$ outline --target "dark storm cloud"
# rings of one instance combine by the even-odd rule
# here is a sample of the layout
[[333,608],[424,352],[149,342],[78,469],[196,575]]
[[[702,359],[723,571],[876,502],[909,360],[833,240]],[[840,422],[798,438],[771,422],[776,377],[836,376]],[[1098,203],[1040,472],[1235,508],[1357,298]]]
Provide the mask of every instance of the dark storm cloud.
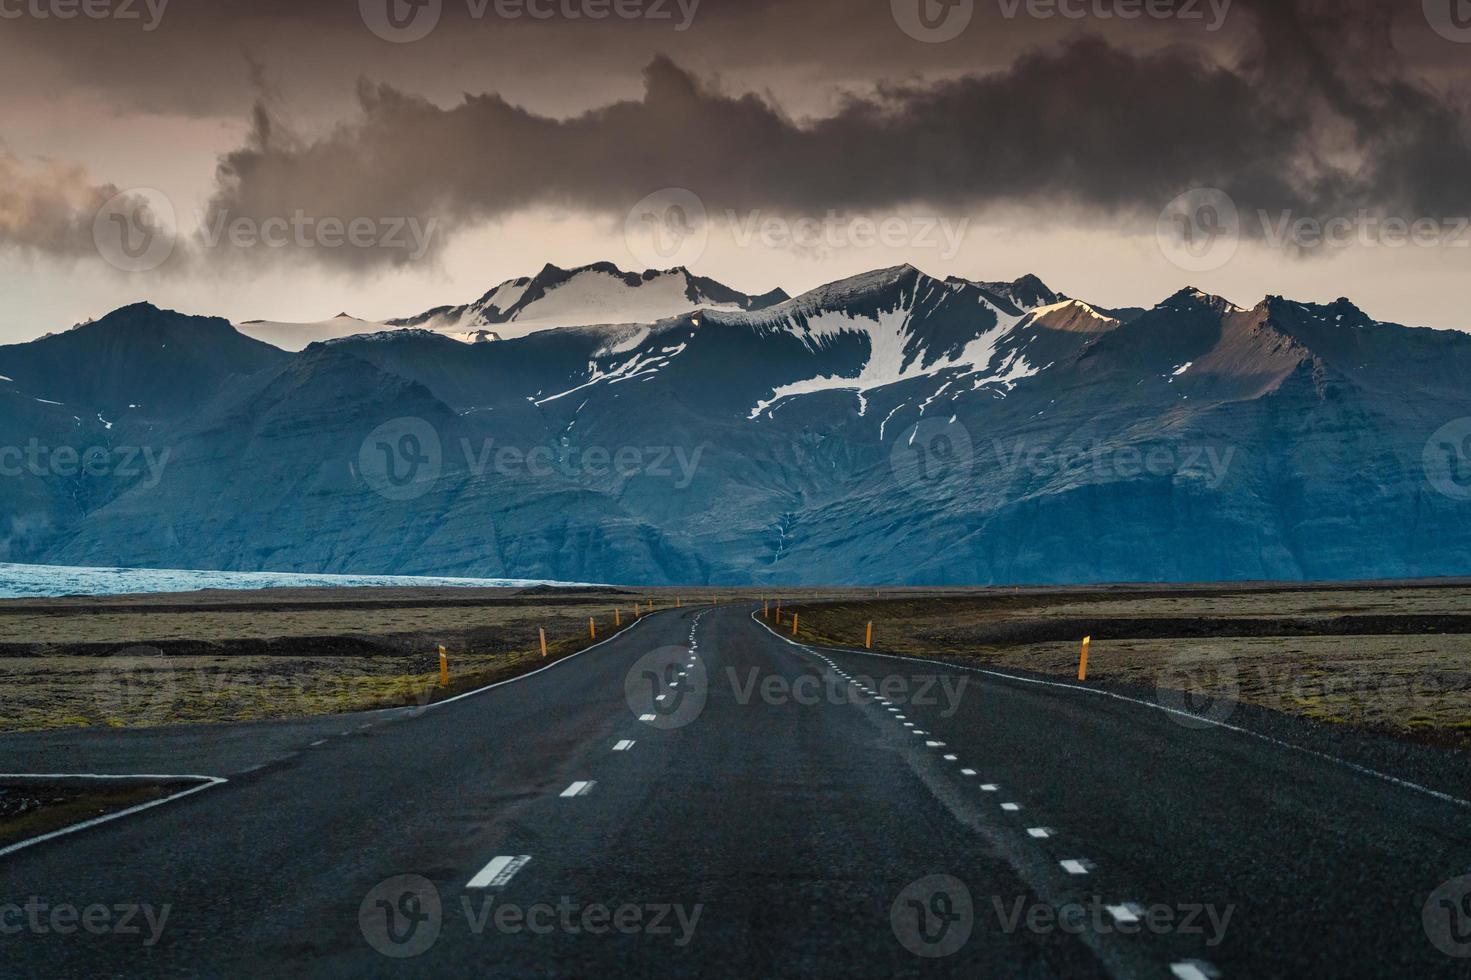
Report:
[[95,182],[83,169],[50,161],[25,161],[0,146],[0,251],[13,250],[69,258],[95,256],[93,225],[98,210],[119,192],[117,188]]
[[[494,95],[469,96],[449,109],[386,85],[361,85],[359,115],[319,139],[293,137],[262,111],[250,142],[222,160],[212,213],[255,220],[300,211],[345,219],[412,215],[446,233],[534,205],[564,206],[618,217],[645,195],[665,187],[689,188],[712,213],[813,215],[906,207],[967,214],[995,205],[1040,207],[1067,215],[1153,220],[1172,196],[1196,186],[1221,187],[1244,212],[1326,218],[1363,209],[1409,218],[1460,215],[1468,210],[1466,121],[1454,104],[1401,72],[1391,44],[1389,8],[1378,0],[1334,4],[1336,19],[1324,20],[1315,1],[1240,0],[1239,9],[1255,25],[1247,52],[1231,67],[1197,46],[1179,45],[1137,53],[1092,36],[1030,50],[1005,69],[943,80],[885,84],[870,94],[849,94],[833,114],[813,120],[793,120],[770,98],[721,90],[667,58],[646,67],[644,95],[561,120],[533,114]],[[317,252],[323,260],[355,265],[402,261],[402,254],[380,249]],[[1267,223],[1249,222],[1247,234],[1262,234]]]
[[[1030,207],[1038,216],[1152,222],[1167,200],[1194,186],[1221,187],[1243,211],[1324,218],[1364,209],[1406,218],[1457,216],[1471,210],[1466,119],[1460,104],[1395,47],[1406,35],[1406,6],[1383,0],[1236,0],[1219,35],[1193,24],[1052,19],[997,14],[1011,6],[977,0],[976,23],[952,43],[923,44],[901,33],[886,3],[703,0],[688,31],[653,22],[494,22],[467,20],[467,4],[447,1],[439,28],[422,42],[394,45],[371,35],[353,2],[308,4],[278,0],[173,0],[159,29],[129,46],[119,40],[120,25],[31,25],[37,51],[63,35],[73,44],[66,65],[129,98],[194,110],[224,91],[270,90],[255,108],[249,139],[222,158],[197,252],[211,259],[303,257],[352,269],[405,263],[441,247],[457,231],[534,205],[565,207],[619,219],[646,194],[667,187],[690,188],[713,214],[811,216],[922,207],[941,215],[970,214],[995,206]],[[645,62],[642,94],[571,114],[536,112],[496,94],[430,97],[410,83],[418,70],[437,90],[488,65],[555,92],[575,83],[624,91],[632,57],[660,47],[672,53]],[[303,77],[340,81],[343,62],[356,74],[368,63],[378,81],[360,83],[355,114],[332,128],[288,126],[279,107]],[[12,189],[0,233],[39,249],[76,240],[46,188],[32,181]],[[790,89],[717,82],[723,66],[766,67],[825,80],[826,108],[811,118],[788,113]],[[356,221],[364,235],[355,247],[322,247],[324,221],[334,242]],[[232,246],[237,230],[247,242],[274,239],[269,248]],[[1463,54],[1469,48],[1440,41],[1433,50]],[[1410,10],[1414,38],[1431,32]],[[204,55],[227,66],[199,72]],[[283,61],[303,75],[278,77]]]

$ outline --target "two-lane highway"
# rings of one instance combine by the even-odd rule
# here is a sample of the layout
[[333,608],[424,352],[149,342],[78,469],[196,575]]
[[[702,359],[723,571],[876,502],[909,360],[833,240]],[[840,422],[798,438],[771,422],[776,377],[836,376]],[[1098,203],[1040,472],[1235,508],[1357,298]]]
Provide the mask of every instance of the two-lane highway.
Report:
[[[803,647],[769,630],[743,606],[661,612],[599,647],[537,673],[437,707],[294,723],[116,734],[110,741],[70,737],[71,772],[189,771],[227,778],[223,786],[0,858],[0,974],[253,975],[257,973],[738,976],[1073,976],[1454,975],[1459,964],[1432,945],[1420,922],[1426,897],[1441,881],[1471,870],[1470,810],[1378,776],[1225,728],[1188,726],[1153,707],[946,665]],[[42,907],[168,910],[159,936],[58,930]],[[61,771],[44,737],[0,737],[12,764]]]

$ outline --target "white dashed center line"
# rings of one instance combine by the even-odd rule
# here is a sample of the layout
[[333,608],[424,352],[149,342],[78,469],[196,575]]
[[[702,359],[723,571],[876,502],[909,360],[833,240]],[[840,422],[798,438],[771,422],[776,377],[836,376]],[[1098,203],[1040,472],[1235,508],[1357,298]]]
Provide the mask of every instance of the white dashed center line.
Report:
[[642,714],[639,719],[642,722],[650,723],[656,721],[656,715],[652,714]]
[[1139,922],[1140,918],[1133,905],[1128,904],[1106,906],[1107,912],[1120,924],[1131,924]]
[[574,797],[587,795],[595,784],[595,781],[577,781],[568,786],[560,795],[562,797]]
[[500,888],[505,886],[515,874],[531,860],[531,856],[522,855],[518,856],[496,856],[465,886],[470,889]]
[[965,776],[973,777],[977,775],[977,771],[973,769],[967,768],[963,768],[960,773]]
[[1084,875],[1088,874],[1088,869],[1083,861],[1074,859],[1060,861],[1060,866],[1070,874],[1077,875]]
[[1028,835],[1037,839],[1045,839],[1052,836],[1052,832],[1049,828],[1039,827],[1027,828]]
[[633,740],[625,739],[617,742],[613,747],[613,751],[618,752],[628,751],[636,742]]
[[1214,969],[1202,961],[1184,961],[1170,965],[1171,973],[1180,980],[1212,980],[1217,974]]
[[1010,812],[1015,812],[1021,809],[1020,805],[1012,802],[1001,803],[1001,809]]

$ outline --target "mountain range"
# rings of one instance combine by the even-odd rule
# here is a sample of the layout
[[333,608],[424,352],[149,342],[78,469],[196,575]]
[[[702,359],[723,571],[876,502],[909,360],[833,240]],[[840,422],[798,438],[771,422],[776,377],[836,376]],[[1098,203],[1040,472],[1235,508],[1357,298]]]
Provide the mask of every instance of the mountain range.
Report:
[[633,274],[602,264],[504,282],[474,302],[399,320],[240,325],[135,304],[63,333],[0,351],[0,561],[102,566],[469,576],[638,583],[951,584],[1386,578],[1465,574],[1471,562],[1470,494],[1428,462],[1465,453],[1443,427],[1471,415],[1471,335],[1376,322],[1344,298],[1324,306],[1270,296],[1248,309],[1188,287],[1149,308],[1107,309],[1054,292],[1033,275],[1008,283],[933,278],[910,266],[878,270],[797,295],[747,295],[681,269]]

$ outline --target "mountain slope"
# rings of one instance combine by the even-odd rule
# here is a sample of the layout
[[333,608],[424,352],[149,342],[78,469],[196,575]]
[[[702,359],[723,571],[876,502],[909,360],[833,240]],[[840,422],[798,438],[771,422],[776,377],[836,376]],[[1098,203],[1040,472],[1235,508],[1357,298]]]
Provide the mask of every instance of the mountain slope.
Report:
[[[568,327],[470,347],[432,331],[402,328],[314,345],[253,374],[225,380],[212,398],[148,433],[175,453],[160,481],[88,485],[42,476],[25,482],[13,507],[38,515],[46,533],[12,533],[11,560],[347,572],[420,572],[590,581],[764,583],[982,583],[1406,577],[1465,573],[1471,562],[1471,497],[1426,468],[1426,456],[1460,451],[1436,431],[1471,414],[1471,336],[1376,323],[1344,300],[1321,307],[1270,296],[1248,310],[1190,288],[1124,318],[1025,280],[1018,287],[937,279],[906,265],[844,280],[760,309],[697,309],[645,323]],[[85,440],[103,430],[64,435],[88,417],[31,400],[26,426]],[[416,472],[433,473],[406,496],[371,469],[386,463]]]
[[16,388],[37,399],[63,404],[85,417],[99,412],[112,421],[129,412],[149,418],[165,417],[191,409],[232,376],[249,374],[282,362],[286,355],[270,346],[239,334],[228,321],[219,318],[188,316],[142,303],[119,309],[100,319],[29,343],[0,347],[0,372]]

